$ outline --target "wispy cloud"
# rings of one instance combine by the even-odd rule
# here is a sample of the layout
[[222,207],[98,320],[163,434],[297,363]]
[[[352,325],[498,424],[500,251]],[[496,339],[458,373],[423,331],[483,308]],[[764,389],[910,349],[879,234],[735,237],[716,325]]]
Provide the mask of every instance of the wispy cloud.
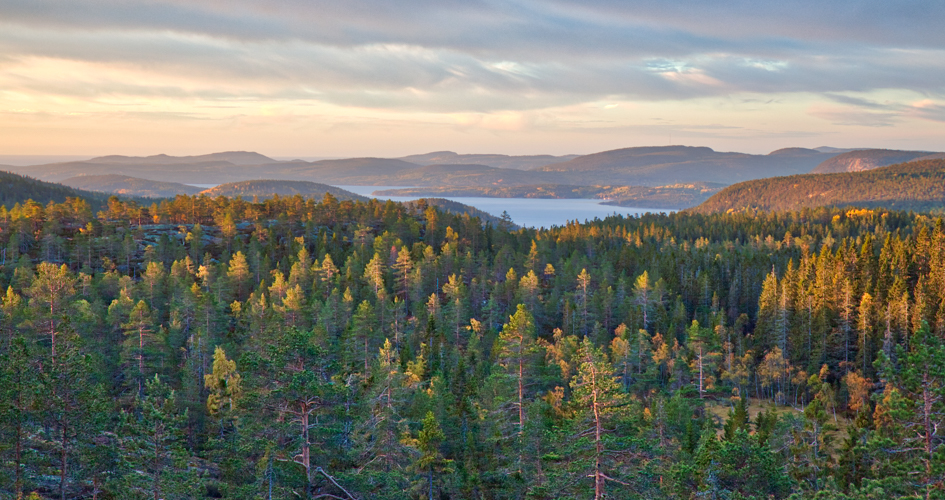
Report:
[[[456,126],[515,131],[539,129],[541,112],[598,103],[597,109],[618,113],[621,127],[639,124],[627,103],[685,103],[703,115],[699,127],[719,122],[709,116],[720,109],[756,113],[750,120],[728,125],[777,133],[758,112],[758,108],[804,96],[791,120],[809,117],[842,127],[855,125],[890,128],[907,121],[942,122],[945,87],[945,32],[938,24],[945,16],[945,3],[933,0],[830,2],[810,0],[761,1],[755,0],[595,0],[402,0],[360,0],[344,2],[325,0],[156,0],[142,3],[129,0],[7,0],[0,3],[0,110],[18,108],[25,102],[45,112],[66,100],[91,113],[95,105],[141,107],[137,111],[188,117],[187,106],[221,110],[233,105],[235,114],[246,114],[251,102],[281,102],[297,110],[312,107],[468,117]],[[567,123],[601,119],[586,114]],[[803,130],[805,126],[793,122],[783,130]]]

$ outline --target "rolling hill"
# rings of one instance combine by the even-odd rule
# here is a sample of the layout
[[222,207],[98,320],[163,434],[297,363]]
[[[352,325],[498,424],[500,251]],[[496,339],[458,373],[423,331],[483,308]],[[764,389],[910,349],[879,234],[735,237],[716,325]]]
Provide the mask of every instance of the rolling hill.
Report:
[[460,155],[449,151],[410,156],[399,159],[381,158],[355,158],[312,161],[278,161],[253,152],[228,152],[179,157],[159,155],[145,157],[105,156],[88,160],[9,168],[14,172],[53,182],[77,177],[115,174],[151,180],[189,184],[216,184],[257,179],[299,180],[338,185],[444,186],[531,185],[535,184],[657,186],[703,182],[730,184],[755,178],[806,173],[837,153],[791,147],[764,155],[718,152],[706,147],[667,146],[663,147],[627,148],[575,157],[543,155],[521,156],[491,155]]
[[398,159],[419,165],[446,164],[476,164],[505,169],[522,170],[528,170],[551,164],[570,160],[580,156],[576,155],[553,156],[549,155],[531,155],[513,156],[497,154],[459,154],[449,151],[442,151],[408,156]]
[[265,178],[283,180],[302,180],[341,184],[375,183],[383,184],[386,179],[402,171],[421,167],[417,165],[393,159],[371,158],[358,158],[309,162],[301,161],[280,162],[256,153],[236,152],[187,157],[175,157],[164,155],[145,157],[106,156],[94,158],[89,160],[29,166],[11,167],[11,171],[51,182],[57,182],[80,176],[92,176],[116,174],[144,179],[190,184],[216,184]]
[[865,171],[889,165],[906,162],[930,156],[931,152],[915,151],[908,151],[881,149],[865,149],[852,151],[840,154],[826,160],[813,169],[810,173],[832,173]]
[[926,211],[945,208],[945,160],[939,159],[903,163],[860,172],[849,172],[826,174],[810,174],[754,180],[728,186],[691,211],[705,213],[724,212],[730,210],[757,209],[769,211],[781,211],[823,206],[843,206],[882,207],[904,210]]
[[254,152],[232,151],[193,156],[184,156],[178,157],[162,154],[144,157],[134,157],[118,155],[113,155],[98,157],[87,161],[94,161],[100,163],[124,165],[128,164],[143,165],[160,165],[191,164],[211,162],[226,162],[236,165],[257,165],[277,162],[276,160]]
[[728,184],[759,178],[806,173],[835,154],[800,148],[783,149],[764,155],[718,152],[706,147],[669,146],[665,147],[641,147],[620,149],[582,156],[571,160],[537,168],[531,171],[557,175],[558,183],[585,185],[590,184],[655,186],[697,182]]
[[78,189],[112,193],[131,196],[137,196],[153,198],[160,198],[173,197],[180,194],[194,195],[204,190],[203,188],[177,183],[155,181],[117,174],[105,174],[74,177],[61,181],[61,184]]
[[223,196],[232,198],[237,196],[247,199],[257,198],[264,199],[278,195],[283,197],[300,195],[306,198],[316,198],[320,200],[327,192],[340,200],[367,201],[369,198],[338,188],[328,185],[304,181],[262,180],[254,180],[223,184],[203,191],[199,194],[214,197]]

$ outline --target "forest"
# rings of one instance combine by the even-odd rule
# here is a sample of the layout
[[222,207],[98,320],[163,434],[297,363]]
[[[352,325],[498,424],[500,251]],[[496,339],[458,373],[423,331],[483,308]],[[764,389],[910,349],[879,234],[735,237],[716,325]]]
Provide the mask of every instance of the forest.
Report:
[[808,208],[793,212],[682,213],[610,218],[538,231],[445,212],[429,204],[276,197],[260,202],[183,195],[146,206],[112,197],[97,210],[81,199],[0,206],[0,497],[4,499],[634,499],[945,499],[945,225],[940,217],[878,208]]

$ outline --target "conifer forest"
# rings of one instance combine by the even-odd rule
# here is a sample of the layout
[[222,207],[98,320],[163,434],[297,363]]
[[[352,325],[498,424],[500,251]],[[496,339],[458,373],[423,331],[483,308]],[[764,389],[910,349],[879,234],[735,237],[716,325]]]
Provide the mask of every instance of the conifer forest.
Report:
[[278,197],[260,202],[183,195],[148,206],[112,198],[96,212],[81,198],[45,205],[29,200],[0,213],[0,499],[484,499],[945,499],[945,225],[940,217],[882,209],[821,208],[792,212],[675,213],[620,216],[535,231],[448,213],[420,201],[409,204]]

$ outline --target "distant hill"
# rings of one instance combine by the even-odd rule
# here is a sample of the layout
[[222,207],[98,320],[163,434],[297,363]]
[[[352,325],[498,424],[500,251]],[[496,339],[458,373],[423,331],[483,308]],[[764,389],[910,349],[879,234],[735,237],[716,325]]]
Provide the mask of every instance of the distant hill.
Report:
[[811,171],[811,173],[829,173],[866,171],[885,166],[909,161],[930,155],[930,152],[880,149],[867,149],[865,150],[858,150],[842,153],[824,161]]
[[261,154],[249,152],[228,152],[179,157],[159,155],[145,157],[105,156],[88,160],[9,168],[14,172],[48,181],[57,182],[79,176],[120,175],[158,181],[188,184],[217,184],[257,179],[300,180],[336,185],[451,186],[495,186],[549,184],[573,185],[660,186],[698,182],[729,184],[756,178],[805,173],[836,153],[791,147],[764,155],[718,152],[706,147],[669,146],[665,147],[627,148],[581,156],[532,155],[528,156],[487,155],[462,155],[451,152],[440,152],[409,156],[401,159],[379,158],[355,158],[312,161],[277,161]]
[[555,173],[561,184],[597,184],[654,186],[703,182],[730,184],[750,179],[806,173],[835,154],[800,148],[783,149],[764,155],[718,152],[706,147],[668,146],[664,147],[641,147],[620,149],[582,156],[568,161],[535,168],[532,172]]
[[323,160],[312,162],[286,162],[275,169],[279,174],[278,178],[307,180],[330,184],[355,185],[384,185],[403,173],[420,167],[420,165],[396,159],[372,158],[352,158],[346,159]]
[[134,157],[114,155],[93,158],[88,162],[123,164],[159,165],[188,164],[211,162],[228,162],[235,165],[258,165],[278,162],[273,159],[255,152],[236,151],[232,152],[222,152],[202,155],[177,157],[164,154],[142,157]]
[[340,200],[367,201],[369,198],[335,187],[323,184],[305,181],[258,180],[223,184],[199,193],[213,197],[223,196],[232,198],[239,196],[250,201],[254,197],[261,199],[272,198],[275,194],[283,197],[300,195],[306,198],[316,198],[320,200],[327,192]]
[[216,184],[264,178],[284,180],[303,180],[339,184],[355,184],[373,179],[382,183],[388,177],[406,169],[419,168],[419,165],[392,159],[370,158],[358,158],[309,162],[301,161],[279,162],[263,155],[250,152],[226,152],[197,156],[176,157],[165,155],[144,157],[106,156],[88,160],[9,168],[14,172],[48,181],[55,182],[79,176],[93,176],[114,174],[146,179],[189,184]]
[[549,155],[525,155],[515,156],[496,154],[459,154],[449,151],[442,151],[424,154],[407,156],[398,159],[420,165],[445,164],[476,164],[505,169],[522,170],[528,170],[546,165],[570,160],[580,156],[576,155],[553,156]]
[[95,159],[91,160],[22,167],[13,167],[16,173],[27,175],[51,182],[57,182],[80,176],[120,175],[153,180],[160,179],[165,182],[200,184],[214,184],[258,177],[265,174],[268,169],[257,166],[236,165],[227,161],[206,161],[190,163],[184,163],[173,161],[166,163],[152,163],[133,161],[122,162],[116,157],[105,157],[104,160]]
[[193,195],[205,190],[202,188],[178,183],[154,181],[116,174],[80,176],[63,180],[61,183],[74,188],[86,190],[152,198],[162,198],[173,197],[179,194]]
[[518,186],[539,183],[555,183],[557,176],[549,173],[497,168],[484,165],[464,164],[433,164],[401,172],[387,179],[384,183],[391,185],[418,186]]
[[860,172],[848,172],[828,174],[808,174],[748,181],[727,187],[692,210],[701,213],[724,212],[729,210],[758,209],[772,211],[797,210],[802,208],[824,206],[845,206],[882,207],[904,210],[927,211],[945,207],[945,160],[938,159],[903,163]]

